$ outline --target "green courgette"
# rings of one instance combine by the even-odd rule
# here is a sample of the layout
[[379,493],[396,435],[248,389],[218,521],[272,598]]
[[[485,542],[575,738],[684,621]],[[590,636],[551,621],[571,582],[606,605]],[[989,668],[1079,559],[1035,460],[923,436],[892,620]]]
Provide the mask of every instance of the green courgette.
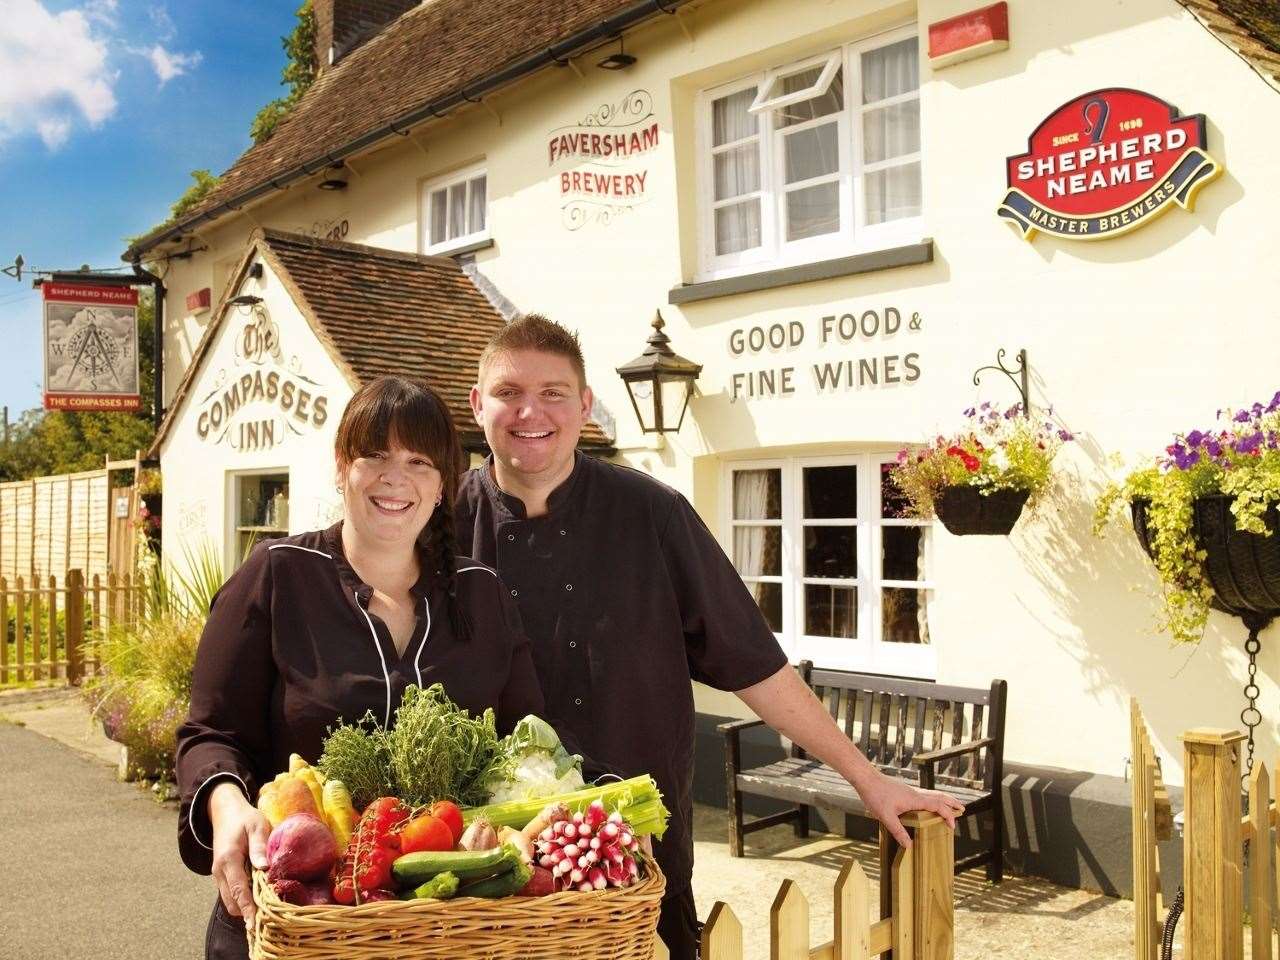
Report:
[[392,873],[399,886],[416,888],[438,874],[446,872],[451,873],[460,880],[483,878],[510,871],[521,859],[518,849],[508,842],[500,847],[481,851],[452,851],[438,852],[424,851],[406,854],[396,859],[392,867]]
[[412,896],[417,899],[434,899],[443,900],[452,898],[457,892],[459,885],[459,879],[450,872],[444,872],[435,876],[415,889]]
[[463,897],[500,898],[515,895],[528,883],[532,876],[532,868],[520,859],[512,869],[503,874],[468,884],[460,888],[457,895]]

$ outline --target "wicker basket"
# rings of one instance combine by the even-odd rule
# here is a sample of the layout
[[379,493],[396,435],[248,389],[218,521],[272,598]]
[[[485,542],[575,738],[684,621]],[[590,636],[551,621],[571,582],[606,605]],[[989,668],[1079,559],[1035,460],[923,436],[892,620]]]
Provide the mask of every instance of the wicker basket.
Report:
[[944,487],[934,502],[935,513],[946,529],[953,535],[1008,535],[1016,523],[1029,496],[1029,491],[1023,490],[1000,489],[985,494],[977,487],[965,485]]
[[254,871],[253,890],[258,913],[248,939],[252,960],[462,960],[652,960],[665,877],[650,859],[643,879],[632,887],[584,893],[567,892],[541,897],[511,897],[500,899],[461,898],[445,901],[384,901],[355,906],[297,906],[280,901],[261,871]]

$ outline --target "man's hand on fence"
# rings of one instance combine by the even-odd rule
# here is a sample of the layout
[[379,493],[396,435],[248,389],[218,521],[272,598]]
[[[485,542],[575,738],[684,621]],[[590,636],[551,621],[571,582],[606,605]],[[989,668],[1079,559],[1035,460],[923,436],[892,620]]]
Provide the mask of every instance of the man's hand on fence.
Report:
[[954,830],[956,818],[964,811],[964,805],[959,800],[944,793],[918,789],[906,783],[884,775],[876,771],[876,775],[856,785],[860,796],[868,811],[880,821],[901,846],[908,848],[911,844],[909,835],[899,818],[904,814],[913,811],[925,811],[937,814]]
[[268,866],[267,843],[271,825],[244,796],[237,784],[228,781],[215,786],[209,797],[209,812],[213,830],[213,876],[223,903],[229,914],[244,917],[247,926],[253,923],[255,913],[251,880],[245,864],[251,860],[254,867],[265,870]]

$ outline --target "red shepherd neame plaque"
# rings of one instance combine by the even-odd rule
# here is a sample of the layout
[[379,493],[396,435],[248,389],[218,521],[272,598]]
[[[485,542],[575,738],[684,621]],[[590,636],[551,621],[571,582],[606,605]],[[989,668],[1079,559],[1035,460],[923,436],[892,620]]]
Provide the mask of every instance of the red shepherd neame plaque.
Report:
[[44,407],[49,410],[131,412],[141,409],[137,346],[137,289],[125,286],[47,281],[41,285],[44,304]]
[[1013,223],[1027,241],[1038,231],[1070,239],[1090,240],[1111,237],[1144,225],[1175,204],[1191,211],[1198,190],[1222,172],[1220,165],[1206,152],[1206,123],[1203,114],[1181,117],[1175,107],[1145,92],[1123,88],[1107,88],[1084,94],[1051,113],[1030,135],[1027,153],[1007,158],[1008,191],[997,213]]

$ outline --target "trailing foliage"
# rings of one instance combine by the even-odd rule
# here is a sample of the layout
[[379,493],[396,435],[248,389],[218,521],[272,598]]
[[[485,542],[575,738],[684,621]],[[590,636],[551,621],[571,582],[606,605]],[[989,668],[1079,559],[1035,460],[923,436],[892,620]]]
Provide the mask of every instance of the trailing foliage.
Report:
[[1154,463],[1131,472],[1122,483],[1107,486],[1096,503],[1094,531],[1100,536],[1120,505],[1128,507],[1139,499],[1151,502],[1146,512],[1148,537],[1154,563],[1162,583],[1164,607],[1159,623],[1178,642],[1197,642],[1202,637],[1214,591],[1202,571],[1205,552],[1198,547],[1193,530],[1195,499],[1219,494],[1231,497],[1231,510],[1238,530],[1256,534],[1270,534],[1265,517],[1268,508],[1280,503],[1280,391],[1265,405],[1258,403],[1240,410],[1219,410],[1217,429],[1179,434]]
[[998,490],[1024,490],[1030,492],[1026,508],[1033,509],[1049,487],[1052,479],[1051,463],[1063,443],[1074,439],[1070,433],[1052,420],[1033,420],[1022,415],[1021,405],[1017,404],[1002,412],[986,403],[966,411],[968,427],[951,436],[938,436],[932,444],[921,449],[902,449],[891,472],[893,480],[908,501],[907,514],[927,520],[934,516],[934,502],[944,488],[956,486],[975,486],[986,495]]

